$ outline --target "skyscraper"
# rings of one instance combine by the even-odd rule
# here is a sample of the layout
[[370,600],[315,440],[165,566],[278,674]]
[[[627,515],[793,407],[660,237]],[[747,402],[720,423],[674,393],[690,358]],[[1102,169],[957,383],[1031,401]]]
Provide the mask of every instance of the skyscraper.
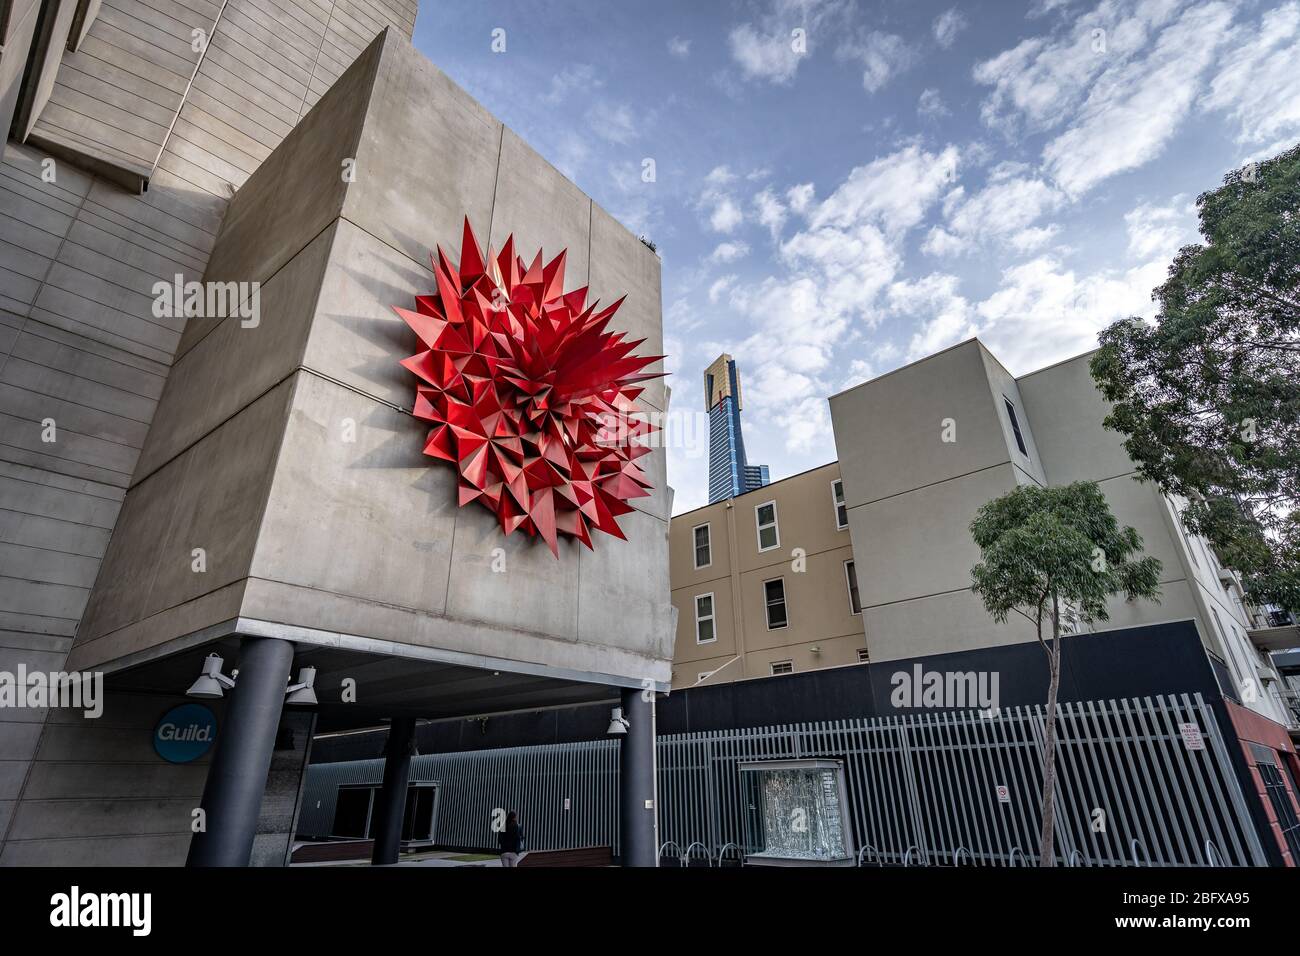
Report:
[[710,422],[709,504],[739,495],[769,484],[768,465],[748,465],[739,413],[743,405],[738,371],[734,359],[723,353],[704,372],[706,404]]

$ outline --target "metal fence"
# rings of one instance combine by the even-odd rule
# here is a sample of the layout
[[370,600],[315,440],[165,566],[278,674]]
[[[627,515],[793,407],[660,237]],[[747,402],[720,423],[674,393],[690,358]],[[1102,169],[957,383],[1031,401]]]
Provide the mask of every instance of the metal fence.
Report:
[[[434,841],[439,845],[495,850],[497,845],[492,823],[504,810],[517,810],[524,825],[529,849],[617,845],[618,742],[612,740],[415,756],[411,762],[410,782],[434,783],[439,787]],[[380,785],[383,773],[383,759],[310,765],[297,833],[318,838],[332,835],[336,800],[340,786]]]
[[[767,760],[834,759],[843,764],[855,851],[861,864],[1029,866],[1037,857],[1042,778],[1043,708],[1017,708],[986,716],[973,712],[846,720],[664,736],[657,739],[659,840],[682,855],[718,860],[729,846],[755,853],[752,798],[743,787],[739,764]],[[1265,865],[1263,854],[1214,715],[1198,694],[1061,704],[1057,722],[1056,847],[1062,865],[1117,866]],[[441,788],[435,840],[444,845],[492,848],[491,811],[502,806],[519,810],[533,849],[617,844],[617,743],[595,742],[417,757],[413,761],[411,780],[436,780]],[[325,834],[339,784],[380,782],[382,760],[311,766],[299,833]]]

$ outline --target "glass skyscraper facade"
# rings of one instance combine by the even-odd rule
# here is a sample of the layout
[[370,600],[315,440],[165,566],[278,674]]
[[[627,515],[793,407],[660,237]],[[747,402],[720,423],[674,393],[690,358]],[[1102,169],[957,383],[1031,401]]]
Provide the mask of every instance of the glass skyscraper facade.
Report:
[[709,504],[743,494],[770,483],[767,465],[752,465],[747,462],[740,416],[742,405],[739,375],[735,362],[729,355],[723,354],[706,369],[704,376],[706,402],[710,423]]

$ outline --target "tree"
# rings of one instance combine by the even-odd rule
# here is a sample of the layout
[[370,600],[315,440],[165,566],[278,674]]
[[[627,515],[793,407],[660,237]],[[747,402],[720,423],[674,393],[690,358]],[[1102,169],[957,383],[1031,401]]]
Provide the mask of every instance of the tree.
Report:
[[1186,502],[1182,516],[1187,529],[1208,539],[1224,564],[1240,572],[1251,600],[1300,610],[1300,149],[1299,145],[1270,160],[1228,173],[1222,186],[1197,198],[1202,243],[1183,247],[1170,266],[1167,281],[1152,293],[1159,307],[1153,324],[1136,317],[1117,322],[1100,335],[1100,349],[1091,362],[1092,375],[1113,409],[1104,424],[1125,435],[1125,447],[1142,477]]
[[[970,526],[972,537],[981,552],[981,561],[972,568],[972,588],[996,622],[1004,624],[1013,611],[1026,617],[1035,626],[1037,637],[1047,657],[1050,675],[1045,724],[1040,866],[1054,866],[1053,853],[1056,714],[1059,687],[1063,614],[1086,624],[1108,620],[1107,599],[1122,594],[1129,600],[1158,598],[1160,561],[1141,555],[1142,539],[1132,527],[1120,527],[1097,483],[1083,481],[1060,487],[1022,486],[981,506]],[[1044,637],[1045,626],[1050,627],[1051,642]]]

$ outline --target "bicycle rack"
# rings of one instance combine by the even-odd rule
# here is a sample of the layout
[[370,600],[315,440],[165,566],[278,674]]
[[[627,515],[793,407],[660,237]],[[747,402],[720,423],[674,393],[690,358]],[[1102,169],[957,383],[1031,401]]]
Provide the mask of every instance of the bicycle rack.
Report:
[[1024,862],[1024,866],[1029,866],[1027,858],[1019,846],[1015,846],[1011,852],[1009,859],[1009,866],[1014,866],[1014,863],[1017,853]]
[[1141,867],[1143,864],[1138,861],[1136,853],[1138,846],[1142,847],[1143,854],[1147,861],[1146,866],[1151,866],[1150,856],[1144,844],[1138,838],[1134,838],[1131,842],[1130,846],[1130,850],[1134,866]]
[[[1216,844],[1208,838],[1205,843],[1205,848],[1206,866],[1225,866],[1229,865],[1223,861],[1223,857]],[[1219,862],[1213,862],[1217,859]]]
[[961,854],[965,854],[967,859],[971,861],[971,865],[975,865],[973,856],[969,850],[963,846],[959,846],[953,855],[953,867],[960,867]]
[[682,858],[683,860],[682,866],[689,868],[691,865],[692,853],[697,846],[704,852],[704,858],[708,867],[712,867],[712,856],[705,845],[699,841],[695,841],[688,846]]
[[718,868],[722,868],[724,858],[728,848],[734,848],[739,856],[739,865],[743,867],[744,863],[744,856],[743,852],[738,845],[733,842],[728,842],[719,850],[717,858],[718,862],[717,864]]
[[1077,849],[1072,849],[1069,855],[1067,856],[1065,865],[1072,868],[1078,866],[1079,862],[1082,858]]
[[876,861],[875,865],[882,868],[883,864],[878,850],[872,844],[864,844],[858,853],[857,862],[858,867],[863,867],[863,855],[869,850],[875,855]]
[[[919,854],[922,852],[919,847],[912,845],[908,849],[905,855],[903,865],[906,867],[910,866],[911,857],[914,850]],[[928,858],[920,865],[929,866]]]
[[665,852],[668,847],[672,847],[676,852],[676,856],[668,858],[677,860],[676,866],[681,867],[683,866],[681,851],[680,847],[675,842],[670,840],[661,845],[658,854],[657,862],[662,863],[665,857]]

